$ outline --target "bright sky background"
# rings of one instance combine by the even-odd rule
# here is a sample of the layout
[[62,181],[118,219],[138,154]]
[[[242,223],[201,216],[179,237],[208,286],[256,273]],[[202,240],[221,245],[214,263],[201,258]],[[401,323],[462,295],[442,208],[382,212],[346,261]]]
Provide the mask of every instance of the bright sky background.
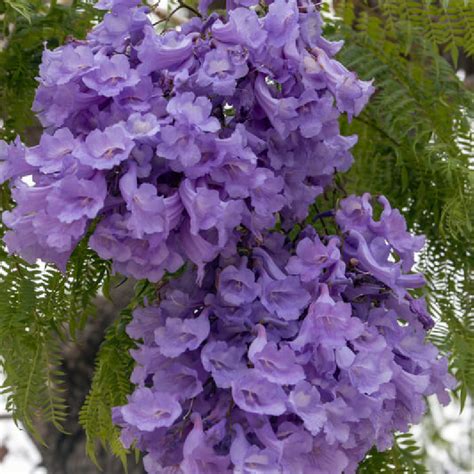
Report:
[[[46,469],[36,466],[41,462],[41,458],[36,448],[24,431],[20,430],[11,419],[0,419],[0,446],[7,446],[8,452],[0,466],[0,474],[47,474]],[[0,415],[6,414],[4,397],[0,397]]]

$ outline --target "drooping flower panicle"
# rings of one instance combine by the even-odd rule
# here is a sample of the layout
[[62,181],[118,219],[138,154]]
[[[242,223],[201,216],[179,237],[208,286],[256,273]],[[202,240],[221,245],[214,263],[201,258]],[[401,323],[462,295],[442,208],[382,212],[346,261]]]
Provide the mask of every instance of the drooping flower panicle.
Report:
[[265,4],[250,0],[228,0],[226,15],[208,14],[209,0],[200,1],[201,18],[194,18],[175,30],[156,31],[148,16],[149,10],[134,0],[99,0],[97,7],[109,11],[84,41],[74,41],[44,54],[34,108],[45,130],[37,146],[0,143],[0,182],[9,180],[17,207],[3,215],[8,249],[31,261],[40,258],[64,268],[77,243],[90,231],[89,245],[103,258],[111,260],[116,273],[156,282],[186,266],[183,273],[159,291],[159,306],[153,301],[135,310],[127,332],[138,344],[131,354],[136,362],[131,381],[136,386],[126,405],[114,408],[113,417],[125,446],[136,445],[144,454],[146,472],[172,474],[278,473],[287,474],[324,474],[353,473],[372,445],[382,450],[391,446],[394,431],[405,431],[423,415],[424,396],[435,394],[445,404],[454,381],[447,371],[447,362],[424,337],[433,324],[423,298],[414,299],[409,290],[424,286],[423,275],[411,273],[415,255],[425,241],[408,233],[404,218],[382,196],[378,199],[384,210],[376,221],[371,195],[349,196],[323,218],[332,218],[338,235],[320,235],[310,226],[291,239],[284,233],[307,218],[310,204],[331,185],[335,173],[348,171],[357,137],[341,136],[338,121],[342,113],[350,119],[360,113],[374,89],[333,58],[343,45],[322,38],[322,20],[316,5],[306,0],[276,0]]

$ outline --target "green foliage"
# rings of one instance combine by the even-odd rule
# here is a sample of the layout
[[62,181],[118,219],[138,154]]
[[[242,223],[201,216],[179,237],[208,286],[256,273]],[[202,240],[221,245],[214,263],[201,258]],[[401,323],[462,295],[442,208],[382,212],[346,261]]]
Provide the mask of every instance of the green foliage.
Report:
[[4,12],[8,12],[10,10],[22,16],[29,21],[31,17],[32,12],[32,8],[30,3],[26,0],[3,0],[2,4],[0,4],[0,11]]
[[412,435],[409,433],[405,434],[400,434],[396,435],[393,446],[390,450],[383,452],[379,452],[374,448],[369,452],[364,460],[360,465],[358,469],[358,474],[386,474],[390,473],[399,474],[422,474],[428,472],[423,465],[424,453],[417,445]]
[[[10,258],[2,255],[2,274],[0,282],[0,350],[2,369],[6,378],[2,388],[7,397],[7,409],[13,412],[15,421],[22,421],[29,431],[40,437],[34,426],[34,417],[39,416],[52,422],[59,430],[66,414],[66,409],[62,395],[61,373],[58,368],[60,364],[60,356],[57,339],[50,329],[51,321],[43,312],[47,298],[43,296],[49,289],[38,268],[28,265],[16,258]],[[41,282],[38,288],[34,282]]]
[[126,404],[126,397],[131,391],[130,376],[133,366],[133,362],[128,351],[134,346],[126,334],[124,329],[126,321],[130,319],[129,311],[123,313],[121,317],[108,331],[99,352],[94,374],[91,390],[81,410],[79,420],[87,435],[87,453],[96,464],[98,464],[95,453],[97,448],[96,440],[100,441],[105,449],[109,448],[125,465],[127,452],[119,440],[119,428],[113,425],[111,415],[111,407]]
[[[61,342],[74,337],[76,329],[82,326],[85,320],[94,314],[93,300],[109,271],[109,263],[101,260],[89,250],[86,242],[80,244],[72,256],[66,274],[50,266],[28,263],[15,256],[8,255],[3,245],[0,246],[0,364],[5,376],[2,392],[7,395],[7,408],[13,413],[15,421],[22,421],[28,430],[41,440],[41,434],[36,430],[34,421],[38,418],[52,423],[61,430],[67,409],[64,402],[63,392],[68,388],[63,385],[61,367]],[[1,189],[1,202],[9,204],[8,192],[4,185]],[[0,235],[6,230],[1,226]]]
[[[448,52],[456,63],[458,58],[459,48],[463,48],[469,56],[474,55],[474,2],[470,0],[452,0],[437,2],[430,0],[417,1],[413,0],[380,0],[375,2],[386,19],[385,24],[390,34],[395,34],[401,23],[405,24],[409,29],[416,30],[436,46],[442,47],[444,51]],[[412,37],[408,36],[408,41],[417,41],[417,33]]]
[[86,236],[79,244],[75,250],[69,263],[68,270],[70,277],[67,283],[67,290],[69,293],[69,306],[68,310],[69,318],[69,329],[72,337],[74,338],[77,330],[82,330],[89,316],[95,314],[96,310],[93,298],[110,278],[110,267],[108,262],[105,262],[98,257],[96,253],[89,250],[87,244],[88,240]]
[[431,268],[432,279],[428,282],[431,289],[430,310],[439,322],[433,330],[430,336],[431,340],[449,357],[452,369],[460,383],[457,393],[460,399],[461,410],[463,408],[469,393],[472,397],[474,393],[474,313],[472,304],[473,284],[471,276],[472,268],[471,263],[467,258],[464,266],[456,267],[448,259],[442,260],[443,254],[435,255],[431,249],[427,249],[422,256],[423,265]]
[[452,67],[414,25],[398,22],[396,28],[388,26],[389,21],[378,15],[362,12],[355,20],[353,11],[347,3],[342,13],[350,24],[338,24],[338,34],[347,40],[339,58],[348,68],[353,69],[364,79],[373,78],[377,91],[361,116],[348,127],[349,131],[360,134],[355,163],[348,177],[349,190],[369,189],[374,193],[381,192],[391,194],[395,205],[406,208],[405,213],[412,226],[416,223],[436,245],[444,247],[448,239],[454,239],[457,245],[471,233],[472,225],[468,210],[472,202],[472,172],[468,165],[474,157],[472,146],[473,134],[471,126],[474,110],[474,97],[463,86]]
[[130,377],[134,364],[129,352],[134,347],[134,343],[125,332],[126,325],[130,322],[133,309],[143,302],[144,296],[155,297],[155,288],[146,281],[137,283],[135,290],[135,296],[127,307],[121,313],[119,317],[107,332],[98,354],[91,389],[81,410],[80,417],[80,422],[85,431],[87,439],[86,449],[89,456],[97,464],[96,452],[98,441],[105,448],[110,450],[119,457],[125,467],[128,452],[122,445],[119,439],[119,429],[112,423],[111,408],[117,406],[125,404],[127,400],[126,396],[132,392]]

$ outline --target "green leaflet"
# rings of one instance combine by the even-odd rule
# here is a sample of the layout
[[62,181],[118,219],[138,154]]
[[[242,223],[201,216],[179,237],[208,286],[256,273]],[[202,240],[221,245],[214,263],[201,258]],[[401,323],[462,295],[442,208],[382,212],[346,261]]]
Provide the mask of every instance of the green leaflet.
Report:
[[10,8],[29,21],[31,20],[32,9],[32,5],[26,0],[3,0],[5,4],[6,8]]
[[120,458],[125,467],[127,452],[119,440],[120,429],[112,424],[111,408],[126,403],[126,397],[131,391],[130,375],[133,367],[133,361],[129,354],[129,349],[133,347],[133,344],[124,331],[124,319],[130,320],[130,312],[122,312],[122,318],[114,325],[109,330],[98,354],[91,390],[81,410],[79,421],[86,432],[87,440],[87,453],[99,468],[95,453],[97,448],[96,442],[99,441],[105,448],[109,449]]
[[358,469],[358,474],[372,474],[376,473],[381,474],[389,473],[402,474],[422,474],[428,472],[423,465],[424,452],[417,446],[416,442],[411,434],[396,434],[393,447],[389,450],[384,452],[379,452],[374,448],[369,452],[364,460],[360,465]]
[[128,451],[122,445],[119,439],[120,429],[112,423],[112,408],[126,403],[127,397],[131,392],[133,387],[130,381],[130,377],[134,363],[128,351],[136,346],[125,332],[126,325],[130,322],[133,309],[143,302],[144,297],[155,298],[156,288],[146,281],[140,281],[135,286],[135,295],[130,303],[121,313],[119,317],[107,332],[98,354],[90,392],[85,401],[80,413],[79,420],[86,433],[87,441],[87,453],[99,468],[95,452],[99,443],[120,458],[126,470]]

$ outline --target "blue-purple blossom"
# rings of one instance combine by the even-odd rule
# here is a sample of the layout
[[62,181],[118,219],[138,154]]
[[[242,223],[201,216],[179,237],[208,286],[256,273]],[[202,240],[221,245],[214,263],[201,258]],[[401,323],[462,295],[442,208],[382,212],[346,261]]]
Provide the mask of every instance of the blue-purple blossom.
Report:
[[31,187],[20,181],[15,186],[12,190],[12,198],[21,203],[11,211],[5,211],[2,216],[4,224],[12,228],[18,229],[18,232],[7,231],[4,238],[7,247],[10,252],[18,252],[24,247],[23,257],[32,264],[38,258],[43,258],[48,261],[52,261],[64,270],[72,249],[85,233],[87,220],[83,218],[70,223],[61,222],[55,215],[47,214],[47,199],[51,190],[51,186],[37,187]]
[[43,55],[40,67],[40,74],[42,83],[49,86],[60,85],[66,84],[75,78],[83,75],[96,67],[94,63],[94,54],[88,46],[82,45],[67,44],[63,48],[52,51],[45,49]]
[[171,426],[181,413],[181,407],[177,401],[169,394],[153,392],[149,389],[144,387],[139,389],[133,393],[127,406],[122,410],[122,414],[124,421],[141,430],[149,432],[161,427]]
[[414,236],[407,231],[407,226],[405,220],[401,214],[397,209],[392,209],[389,202],[384,196],[379,196],[379,202],[383,205],[384,209],[381,215],[379,223],[372,222],[372,230],[378,235],[382,235],[390,243],[401,258],[403,271],[407,272],[410,271],[414,263],[414,253],[421,250],[424,246],[425,240],[423,236]]
[[[158,144],[157,149],[158,154],[169,160],[174,160],[178,159],[184,169],[198,163],[202,156],[202,152],[199,146],[199,139],[204,140],[205,132],[217,132],[220,128],[219,121],[214,117],[210,117],[211,109],[211,102],[205,97],[196,97],[192,92],[186,92],[170,100],[167,106],[167,111],[174,120],[174,124],[163,127],[161,134],[162,142]],[[176,171],[181,171],[181,167],[177,167]],[[171,165],[175,170],[176,166],[172,163]]]
[[91,89],[95,90],[99,94],[108,97],[112,97],[121,92],[124,88],[136,85],[139,81],[139,77],[138,72],[130,68],[130,64],[128,58],[124,55],[115,55],[110,58],[103,56],[98,56],[95,62],[96,66],[86,75],[82,79],[85,85]]
[[203,390],[203,386],[197,371],[190,367],[181,363],[175,359],[170,360],[168,359],[162,363],[157,371],[153,375],[153,382],[154,386],[159,387],[161,393],[168,393],[174,398],[181,401],[193,398],[200,394]]
[[214,22],[212,26],[212,32],[214,37],[219,41],[225,44],[240,44],[249,49],[257,51],[264,43],[267,37],[267,33],[262,27],[262,21],[253,10],[245,8],[236,8],[229,11],[229,21],[225,23],[220,19]]
[[68,164],[70,165],[73,159],[73,153],[77,148],[78,144],[70,130],[67,128],[59,128],[53,135],[43,134],[38,145],[29,149],[25,159],[31,165],[39,168],[42,173],[51,173],[58,172],[66,168]]
[[[130,215],[127,222],[127,227],[133,231],[134,237],[143,238],[144,234],[167,233],[170,228],[169,210],[173,203],[173,199],[159,196],[156,187],[148,182],[137,186],[137,172],[135,164],[132,163],[129,171],[124,175],[120,181],[120,190],[130,212]],[[178,207],[177,212],[181,210],[180,202],[176,200],[174,205]]]
[[[262,293],[241,299],[238,306],[225,306],[221,277],[227,273],[230,281],[246,281],[251,287],[262,278],[285,282],[290,252],[283,240],[266,233],[261,244],[246,258],[229,257],[233,265],[223,256],[208,269],[198,290],[194,285],[194,272],[190,271],[161,292],[160,310],[138,311],[130,329],[133,336],[147,341],[148,353],[141,349],[132,354],[139,365],[133,379],[139,384],[148,383],[153,391],[171,394],[187,409],[194,412],[193,422],[185,422],[196,436],[196,451],[185,449],[183,442],[171,441],[172,429],[157,436],[155,443],[173,443],[176,459],[174,463],[142,433],[136,432],[130,438],[143,444],[159,467],[146,463],[151,473],[178,464],[180,469],[202,463],[211,472],[259,469],[263,472],[303,472],[340,473],[349,466],[354,470],[371,445],[387,446],[394,430],[407,429],[409,423],[419,419],[424,409],[423,395],[437,393],[443,403],[447,400],[446,387],[453,387],[453,381],[434,346],[423,342],[423,327],[408,300],[400,304],[395,296],[370,311],[361,312],[363,299],[376,300],[380,292],[350,279],[351,266],[344,264],[339,270],[345,278],[331,280],[331,286],[321,281],[326,275],[315,276],[310,285],[294,275],[311,298],[309,309],[302,311],[298,321],[280,320],[262,305]],[[209,313],[209,324],[198,338],[195,330],[183,330],[201,307]],[[306,229],[291,247],[294,251],[304,239],[314,239],[314,230]],[[407,322],[404,326],[398,323],[395,307]],[[126,430],[132,428],[128,423],[116,417],[118,424]],[[383,282],[374,280],[372,284],[383,288]],[[344,259],[344,242],[338,260]],[[207,420],[201,431],[200,419]],[[179,377],[174,387],[171,380]]]
[[274,97],[277,92],[272,92],[271,88],[275,89],[270,79],[267,83],[264,75],[259,74],[255,82],[255,96],[260,106],[264,111],[269,121],[282,138],[286,138],[290,132],[296,128],[297,124],[295,119],[299,116],[297,110],[298,104],[298,100],[294,97]]
[[0,184],[1,184],[10,179],[15,179],[32,173],[34,169],[26,160],[25,152],[26,152],[25,146],[23,145],[18,137],[15,141],[9,144],[3,140],[0,140]]
[[[197,278],[201,280],[206,265],[219,254],[234,254],[241,230],[248,229],[256,238],[283,218],[289,227],[308,216],[308,207],[331,181],[334,172],[348,169],[352,160],[349,150],[356,140],[340,136],[336,102],[347,101],[337,80],[351,76],[351,89],[362,91],[362,96],[354,98],[356,110],[366,101],[372,90],[339,67],[332,57],[340,46],[322,39],[319,13],[309,4],[301,12],[294,0],[283,0],[270,5],[267,15],[249,7],[256,2],[230,2],[227,18],[192,19],[179,29],[156,33],[144,7],[126,0],[104,1],[98,7],[111,10],[84,41],[72,41],[56,50],[44,52],[34,108],[46,131],[34,148],[8,147],[1,161],[5,179],[33,175],[47,185],[76,174],[78,180],[91,179],[91,169],[105,172],[107,194],[102,207],[84,212],[84,224],[87,228],[97,216],[99,223],[89,241],[103,258],[111,258],[114,270],[138,278],[145,277],[155,281],[188,259],[199,267]],[[319,66],[315,48],[323,50],[331,67],[329,73]],[[34,247],[20,237],[14,247],[31,257]],[[37,255],[46,258],[49,238],[38,235],[45,246]],[[409,261],[410,244],[407,240],[399,247]],[[63,256],[72,253],[78,239],[73,238]],[[337,272],[333,266],[328,272],[328,283]],[[135,164],[136,181],[129,176]],[[102,190],[95,201],[102,203]],[[62,233],[60,224],[54,235]]]
[[334,301],[329,294],[327,285],[321,284],[321,294],[317,300],[313,302],[308,310],[308,315],[301,326],[299,334],[292,346],[299,348],[303,347],[307,344],[321,344],[322,346],[335,348],[343,346],[349,340],[353,340],[362,334],[363,330],[363,325],[359,319],[352,317],[352,310],[350,305],[341,301]]
[[234,94],[236,84],[236,80],[246,75],[249,70],[245,60],[245,55],[243,61],[237,51],[233,51],[229,48],[219,47],[206,54],[202,67],[198,73],[197,84],[204,87],[210,86],[215,93],[227,96]]
[[354,115],[358,115],[366,104],[369,96],[373,93],[374,89],[371,81],[360,81],[354,72],[348,71],[343,65],[336,61],[329,58],[326,52],[321,48],[315,48],[313,50],[320,66],[327,75],[329,88],[335,95],[337,106],[340,111],[348,114],[349,120]]
[[296,249],[296,255],[291,257],[288,262],[286,269],[290,274],[298,274],[303,282],[308,282],[316,280],[323,274],[324,270],[340,260],[340,253],[338,248],[339,244],[339,240],[335,238],[330,239],[326,247],[322,242],[317,235],[313,240],[307,237],[299,242]]
[[160,124],[155,114],[149,113],[144,114],[138,113],[132,113],[128,118],[125,126],[130,135],[135,139],[140,139],[153,138],[160,130]]
[[51,215],[57,217],[60,221],[68,224],[78,220],[84,217],[91,219],[97,216],[104,205],[107,192],[106,183],[104,176],[97,174],[90,179],[79,179],[75,176],[67,176],[55,184],[54,188],[46,198],[47,204],[47,212]]
[[279,385],[269,382],[254,369],[249,369],[232,382],[232,395],[235,402],[239,407],[247,412],[265,415],[263,414],[277,416],[283,414],[286,409],[287,396],[283,390]]
[[236,436],[230,448],[230,456],[235,468],[235,472],[240,473],[254,472],[265,473],[271,473],[276,467],[278,456],[276,451],[267,448],[262,449],[255,445],[250,444],[245,437],[243,429],[240,425],[235,425]]
[[313,385],[304,381],[302,381],[295,386],[289,396],[289,404],[291,408],[302,420],[306,429],[313,435],[318,434],[321,430],[326,419],[326,413],[322,403],[318,389]]
[[424,244],[424,236],[414,236],[408,232],[405,220],[398,210],[392,209],[387,199],[383,195],[378,198],[379,203],[383,205],[383,211],[378,222],[373,219],[373,208],[371,204],[371,195],[366,192],[363,196],[359,197],[352,195],[342,201],[340,210],[338,210],[336,217],[339,224],[343,230],[354,230],[361,234],[365,239],[369,245],[379,237],[387,241],[400,258],[404,272],[410,271],[414,263],[414,253],[420,250]]
[[273,313],[280,318],[286,320],[293,320],[298,319],[304,309],[310,301],[310,295],[301,285],[300,281],[297,277],[289,276],[283,279],[274,280],[264,274],[259,282],[262,289],[262,303],[267,310]]
[[362,392],[370,395],[379,390],[381,385],[390,381],[392,377],[391,363],[393,358],[392,352],[384,351],[382,353],[361,351],[356,356],[350,366],[347,370],[352,384]]
[[138,57],[141,62],[138,68],[140,74],[145,75],[160,69],[174,70],[185,67],[192,56],[193,52],[193,39],[197,36],[194,34],[185,35],[177,31],[171,31],[165,35],[157,35],[153,27],[150,25],[144,28],[144,38],[141,44],[137,48]]
[[269,381],[281,385],[293,385],[305,379],[305,373],[303,368],[298,363],[295,354],[290,347],[286,345],[278,348],[275,342],[268,342],[264,326],[258,325],[258,336],[249,347],[249,359],[260,374]]
[[298,34],[299,26],[299,21],[298,8],[296,2],[294,2],[283,0],[277,0],[270,4],[268,14],[265,18],[264,27],[268,34],[268,40],[272,46],[278,47],[282,47],[295,40]]
[[128,158],[133,147],[134,143],[125,129],[122,125],[119,124],[108,127],[104,131],[97,130],[93,130],[86,138],[84,142],[74,154],[80,162],[93,168],[100,170],[111,169]]
[[217,132],[220,128],[219,121],[214,117],[210,117],[212,106],[211,101],[206,97],[197,97],[191,92],[186,92],[171,99],[168,104],[167,110],[171,117],[175,119],[176,123],[189,127],[189,130],[194,130],[202,132]]
[[191,181],[185,180],[181,185],[179,194],[182,202],[189,216],[190,228],[190,233],[197,236],[201,231],[214,231],[214,240],[219,247],[223,247],[230,237],[232,231],[239,222],[243,211],[242,201],[234,200],[229,200],[225,201],[221,200],[218,191],[204,186],[195,187]]
[[193,417],[193,428],[187,437],[183,447],[183,451],[184,459],[180,466],[183,473],[186,474],[202,473],[217,474],[227,471],[229,460],[228,456],[224,455],[218,455],[213,448],[213,440],[203,429],[203,423],[200,417],[197,415]]
[[200,316],[194,319],[188,319],[182,320],[178,318],[167,318],[165,326],[157,329],[155,332],[155,341],[159,348],[162,354],[168,357],[176,357],[186,351],[195,349],[207,338],[210,329],[207,315],[203,312]]
[[271,171],[267,169],[258,168],[254,174],[253,179],[254,182],[251,185],[250,194],[252,206],[256,213],[257,214],[263,216],[270,215],[282,209],[286,202],[285,197],[280,193],[283,189],[283,179],[274,175]]
[[219,280],[219,295],[223,302],[228,305],[237,306],[254,301],[259,293],[259,286],[255,281],[255,274],[245,266],[246,261],[244,259],[239,268],[232,266],[228,266],[220,273]]
[[233,380],[239,377],[240,373],[244,371],[246,367],[243,357],[246,351],[243,347],[235,345],[229,345],[223,341],[209,341],[203,348],[201,354],[201,358],[203,366],[210,374],[211,372],[217,386],[223,388],[229,388]]

